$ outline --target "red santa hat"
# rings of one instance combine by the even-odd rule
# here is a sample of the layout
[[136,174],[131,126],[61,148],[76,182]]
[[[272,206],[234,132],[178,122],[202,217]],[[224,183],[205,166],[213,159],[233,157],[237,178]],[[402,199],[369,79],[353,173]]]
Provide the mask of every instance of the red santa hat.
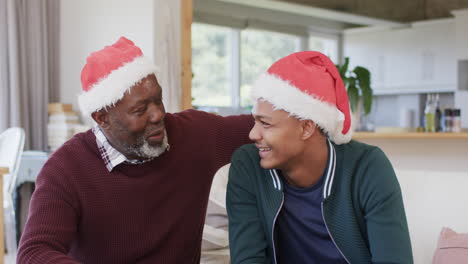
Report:
[[80,109],[84,115],[88,115],[103,108],[114,104],[123,97],[126,91],[148,75],[156,72],[156,67],[148,58],[144,57],[142,51],[131,41],[122,36],[115,44],[106,47],[101,50],[92,53],[88,56],[86,64],[83,68],[81,73],[82,93],[78,96],[78,101]]
[[341,144],[349,142],[352,136],[350,108],[347,93],[343,82],[337,69],[332,61],[326,56],[319,52],[309,51],[304,51],[291,54],[277,61],[263,74],[257,79],[252,88],[251,94],[256,103],[259,98],[270,103],[277,109],[281,109],[300,119],[311,120],[324,130],[332,141],[337,144]]

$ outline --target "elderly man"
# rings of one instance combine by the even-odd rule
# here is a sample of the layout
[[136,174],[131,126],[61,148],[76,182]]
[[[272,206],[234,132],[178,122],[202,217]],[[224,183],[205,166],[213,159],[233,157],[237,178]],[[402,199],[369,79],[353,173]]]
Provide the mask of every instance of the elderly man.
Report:
[[116,43],[90,55],[82,71],[81,77],[83,92],[79,97],[79,104],[83,113],[91,115],[98,125],[93,129],[75,136],[54,153],[45,165],[37,179],[37,187],[32,198],[29,216],[20,244],[17,263],[199,263],[201,239],[208,197],[212,178],[217,169],[228,162],[233,150],[249,141],[248,132],[254,122],[250,116],[222,117],[198,111],[190,110],[175,114],[166,114],[162,100],[162,91],[155,75],[155,67],[131,41],[122,37]]
[[252,88],[252,93],[256,103],[253,113],[255,124],[249,135],[255,144],[243,146],[233,155],[228,183],[226,200],[229,219],[229,234],[232,263],[357,263],[412,263],[411,245],[400,188],[391,164],[379,148],[350,140],[352,135],[349,104],[346,91],[337,69],[331,61],[321,53],[307,51],[292,54],[274,63],[265,74],[261,76]]

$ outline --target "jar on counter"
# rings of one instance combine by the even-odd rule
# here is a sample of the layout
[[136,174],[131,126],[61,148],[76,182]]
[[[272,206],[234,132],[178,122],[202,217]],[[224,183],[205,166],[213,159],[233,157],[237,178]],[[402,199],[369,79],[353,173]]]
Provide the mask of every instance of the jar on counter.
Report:
[[459,109],[453,109],[452,116],[452,131],[457,133],[461,132],[461,110]]

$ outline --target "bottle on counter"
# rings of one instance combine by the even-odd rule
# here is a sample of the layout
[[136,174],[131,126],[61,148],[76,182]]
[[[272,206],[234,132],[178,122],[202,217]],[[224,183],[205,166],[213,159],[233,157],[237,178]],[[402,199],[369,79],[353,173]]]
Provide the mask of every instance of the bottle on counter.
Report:
[[435,126],[435,131],[438,132],[442,132],[442,124],[441,126],[442,118],[442,111],[441,113],[439,98],[439,94],[436,94],[435,97],[435,114],[434,118]]
[[433,98],[434,97],[430,94],[427,95],[425,110],[424,109],[425,125],[425,132],[435,132],[435,107]]
[[459,109],[453,109],[452,116],[452,126],[453,124],[452,130],[453,132],[460,133],[461,131],[461,110]]
[[441,109],[441,115],[439,125],[440,123],[440,132],[444,132],[446,131],[445,124],[445,110],[448,109],[444,107],[442,108]]
[[444,132],[452,132],[452,109],[450,108],[446,108],[444,111]]

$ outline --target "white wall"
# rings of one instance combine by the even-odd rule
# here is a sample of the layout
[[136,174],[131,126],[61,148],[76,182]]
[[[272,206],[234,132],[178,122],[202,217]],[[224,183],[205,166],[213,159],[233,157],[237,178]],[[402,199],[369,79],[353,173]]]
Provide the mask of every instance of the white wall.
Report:
[[417,171],[396,171],[402,191],[405,208],[412,245],[414,261],[415,264],[426,264],[432,262],[433,255],[436,248],[439,235],[443,227],[449,227],[459,233],[468,233],[468,222],[467,224],[468,212],[465,207],[468,202],[468,196],[466,190],[468,183],[468,172]]
[[[457,58],[459,60],[468,60],[468,50],[467,46],[468,40],[468,31],[466,30],[466,26],[468,22],[468,9],[461,10],[451,12],[455,15],[456,42]],[[461,109],[461,120],[463,128],[468,128],[468,91],[464,90],[463,91],[459,90],[456,94],[456,99],[455,103],[456,107]],[[468,75],[468,72],[459,72],[459,74],[463,74]],[[466,76],[458,79],[467,78]]]
[[380,147],[387,155],[395,169],[402,191],[411,239],[415,264],[424,264],[431,263],[441,229],[446,226],[451,228],[460,233],[468,233],[468,211],[465,206],[468,202],[468,140],[464,139],[364,139],[359,141]]
[[89,0],[81,0],[79,1],[61,1],[60,36],[60,101],[64,103],[72,103],[75,110],[78,110],[77,101],[77,96],[81,91],[81,86],[80,77],[82,68],[86,61],[87,56],[92,52],[100,49],[107,45],[113,44],[120,36],[124,36],[135,42],[142,50],[146,57],[154,59],[154,17],[153,0],[140,0],[136,1],[116,0],[101,0],[97,1]]

